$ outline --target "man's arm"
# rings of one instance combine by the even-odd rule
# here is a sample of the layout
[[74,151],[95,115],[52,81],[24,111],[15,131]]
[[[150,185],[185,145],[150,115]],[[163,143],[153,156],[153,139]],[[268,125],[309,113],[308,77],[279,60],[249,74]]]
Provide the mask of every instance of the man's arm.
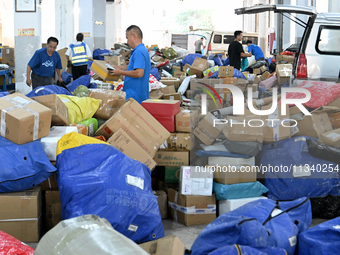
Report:
[[31,70],[32,70],[30,66],[28,64],[27,66],[27,71],[26,84],[29,86],[31,86],[31,79],[30,74],[31,76]]
[[250,57],[253,55],[250,53],[245,53],[243,52],[239,55],[243,58],[244,57]]
[[134,70],[128,71],[127,71],[120,69],[116,69],[111,71],[110,69],[109,74],[111,75],[115,75],[119,76],[120,75],[124,75],[133,78],[142,78],[144,74],[144,69],[141,69],[139,68]]
[[60,82],[64,82],[63,81],[61,77],[61,75],[62,69],[56,69],[58,76],[59,83]]

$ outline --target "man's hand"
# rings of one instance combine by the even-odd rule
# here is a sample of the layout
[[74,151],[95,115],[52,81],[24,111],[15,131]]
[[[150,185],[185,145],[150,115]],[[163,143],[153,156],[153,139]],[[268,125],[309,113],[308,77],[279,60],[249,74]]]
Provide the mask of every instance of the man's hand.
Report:
[[118,76],[122,75],[122,70],[120,68],[116,68],[115,66],[115,70],[109,70],[109,74],[114,76]]
[[31,79],[28,77],[27,76],[26,82],[27,86],[31,87]]

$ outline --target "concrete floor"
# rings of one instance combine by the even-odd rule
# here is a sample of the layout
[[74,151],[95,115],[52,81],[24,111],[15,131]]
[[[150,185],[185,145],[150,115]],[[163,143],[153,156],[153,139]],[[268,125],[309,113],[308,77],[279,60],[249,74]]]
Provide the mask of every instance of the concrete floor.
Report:
[[[183,243],[185,245],[186,249],[190,249],[195,240],[199,234],[207,225],[186,226],[175,221],[169,219],[165,219],[164,221],[163,219],[163,225],[165,233],[165,236],[169,236],[174,235],[178,237]],[[326,221],[328,220],[322,219],[317,218],[312,220],[311,228],[317,225]],[[29,246],[35,249],[37,247],[37,243],[28,243]]]

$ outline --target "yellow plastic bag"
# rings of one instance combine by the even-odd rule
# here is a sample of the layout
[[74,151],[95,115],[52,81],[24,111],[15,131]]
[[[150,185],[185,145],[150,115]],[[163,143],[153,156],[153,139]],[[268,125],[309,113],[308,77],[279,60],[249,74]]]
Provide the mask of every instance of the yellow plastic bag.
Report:
[[88,144],[109,144],[95,138],[92,138],[75,132],[71,132],[63,136],[59,140],[57,146],[57,156],[65,150],[77,147]]
[[62,95],[61,94],[57,96],[65,103],[65,104],[68,108],[69,122],[71,124],[77,124],[85,120],[92,118],[93,116],[100,106],[101,100],[87,97],[81,97]]

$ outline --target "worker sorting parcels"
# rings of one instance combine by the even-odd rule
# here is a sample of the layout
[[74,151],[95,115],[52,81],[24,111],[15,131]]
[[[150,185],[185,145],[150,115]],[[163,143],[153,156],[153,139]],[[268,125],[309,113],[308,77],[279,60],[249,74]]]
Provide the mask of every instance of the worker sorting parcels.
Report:
[[66,53],[66,57],[68,61],[68,63],[67,67],[72,67],[72,74],[73,80],[75,80],[79,78],[79,77],[87,74],[87,68],[88,60],[92,58],[92,54],[90,49],[88,45],[84,42],[83,43],[84,37],[83,33],[78,33],[76,37],[77,42],[69,45],[69,47]]
[[149,99],[149,79],[150,75],[151,63],[148,51],[142,42],[143,36],[141,29],[135,25],[131,25],[126,31],[127,44],[132,48],[130,61],[128,66],[119,66],[111,64],[114,70],[109,70],[109,75],[124,75],[125,77],[123,89],[126,93],[126,99],[130,98],[134,99],[140,103],[145,100]]
[[258,61],[264,60],[264,56],[263,52],[259,46],[255,44],[253,44],[251,40],[248,40],[246,43],[248,47],[248,52],[253,53],[251,54],[255,56],[255,60]]
[[29,62],[27,68],[27,73],[26,84],[34,89],[40,86],[49,85],[54,84],[55,71],[57,71],[58,78],[59,82],[63,82],[61,76],[62,66],[61,59],[59,54],[56,50],[58,43],[58,39],[54,37],[50,37],[47,41],[47,47],[37,50]]
[[241,56],[242,58],[246,57],[250,57],[253,55],[250,53],[245,53],[242,45],[243,33],[243,32],[238,30],[234,32],[234,40],[229,46],[228,50],[228,54],[230,62],[230,66],[233,66],[235,69],[240,70],[241,68]]

